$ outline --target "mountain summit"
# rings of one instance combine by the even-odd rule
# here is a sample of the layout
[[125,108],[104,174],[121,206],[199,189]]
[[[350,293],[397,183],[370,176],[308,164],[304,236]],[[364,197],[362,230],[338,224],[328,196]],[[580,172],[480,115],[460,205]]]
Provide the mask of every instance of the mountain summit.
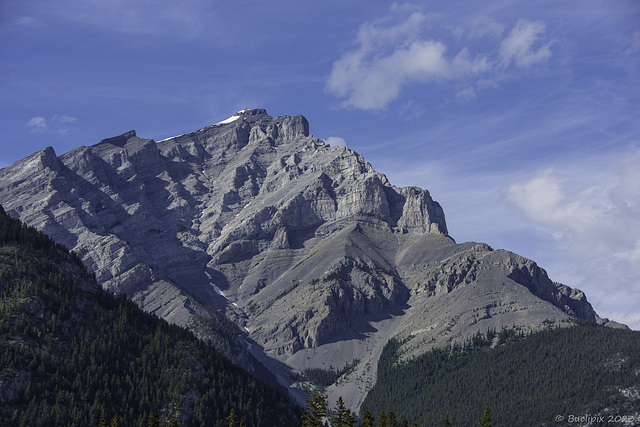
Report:
[[380,351],[390,337],[403,338],[403,355],[417,355],[434,346],[464,341],[474,334],[515,326],[534,329],[545,323],[575,318],[602,323],[582,292],[554,282],[532,260],[480,243],[457,244],[448,234],[443,210],[427,191],[416,187],[395,187],[357,153],[345,147],[332,147],[309,134],[309,123],[302,115],[270,117],[265,110],[247,108],[212,126],[161,141],[139,138],[133,130],[88,147],[82,146],[58,157],[51,146],[0,170],[0,201],[7,213],[44,232],[79,254],[103,287],[117,293],[127,293],[141,307],[179,325],[194,327],[194,316],[207,316],[212,307],[223,312],[244,329],[247,349],[264,353],[295,369],[340,367],[359,360],[353,374],[357,382],[339,387],[354,408],[362,397],[368,380],[372,380]]

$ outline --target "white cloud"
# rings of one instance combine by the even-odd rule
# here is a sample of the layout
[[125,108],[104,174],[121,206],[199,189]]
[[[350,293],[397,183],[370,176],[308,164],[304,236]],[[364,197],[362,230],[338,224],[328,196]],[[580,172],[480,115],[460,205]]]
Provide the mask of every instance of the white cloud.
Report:
[[56,134],[64,135],[68,133],[74,128],[71,126],[77,122],[77,118],[63,114],[56,114],[51,117],[49,123],[46,118],[41,116],[31,118],[27,123],[27,128],[33,133],[43,133],[53,127]]
[[[394,25],[386,25],[388,21],[384,20],[363,24],[358,32],[357,41],[357,49],[344,55],[334,63],[327,85],[329,91],[338,96],[347,98],[345,105],[366,109],[382,109],[398,96],[403,86],[415,82],[426,82],[432,80],[444,80],[481,72],[491,68],[486,58],[481,56],[473,58],[465,47],[454,58],[448,58],[445,54],[447,46],[439,41],[421,39],[420,34],[429,17],[421,12],[415,11],[407,18]],[[405,11],[397,6],[391,9],[397,13]]]
[[52,117],[52,121],[55,122],[62,124],[72,124],[77,122],[77,118],[69,116],[65,114],[59,115],[57,114]]
[[346,142],[343,138],[330,136],[332,137],[327,138],[325,142],[329,144],[330,146],[334,146],[347,147]]
[[73,124],[77,123],[77,118],[69,116],[65,114],[59,115],[57,114],[52,117],[52,123],[56,123],[57,125],[56,133],[60,135],[65,135],[69,133],[69,132],[73,130]]
[[505,25],[488,16],[479,16],[472,20],[469,26],[468,31],[468,37],[473,39],[477,39],[486,35],[501,36],[505,30]]
[[[540,47],[535,46],[542,38],[546,28],[543,23],[519,20],[508,35],[499,45],[485,47],[486,53],[479,53],[467,46],[461,47],[454,56],[447,53],[449,47],[443,40],[430,38],[424,34],[435,17],[425,14],[413,5],[395,5],[391,9],[394,15],[390,18],[364,23],[358,31],[355,49],[344,54],[334,62],[327,84],[328,92],[345,99],[343,105],[363,109],[383,109],[399,96],[404,87],[411,84],[431,82],[441,84],[451,81],[462,81],[468,88],[458,93],[456,97],[468,100],[478,95],[469,80],[486,81],[485,73],[503,71],[513,64],[521,68],[541,63],[551,57],[551,41]],[[470,42],[473,36],[493,35],[493,44],[503,32],[503,25],[492,19],[486,18],[478,21],[466,32]],[[460,39],[465,33],[461,27],[453,27],[450,31]]]
[[27,128],[33,133],[40,133],[44,132],[47,128],[47,123],[45,118],[40,116],[36,117],[34,117],[30,119],[27,123]]
[[[618,183],[610,187],[603,187],[599,185],[588,186],[577,190],[568,190],[565,186],[566,178],[561,177],[550,169],[546,169],[527,181],[509,185],[505,190],[506,199],[521,209],[531,220],[548,227],[571,249],[579,253],[588,247],[590,253],[609,254],[619,259],[630,259],[635,252],[640,238],[640,193],[631,191],[636,184],[625,176],[621,176]],[[636,161],[635,167],[640,168],[640,161]]]
[[536,43],[546,31],[546,27],[543,23],[538,21],[534,22],[520,19],[505,40],[503,40],[500,46],[501,65],[506,69],[513,61],[518,67],[525,68],[538,63],[544,62],[550,58],[552,54],[550,47],[553,42],[549,42],[535,50],[533,47]]
[[[565,250],[570,260],[567,276],[573,277],[586,292],[590,300],[602,315],[623,321],[638,320],[637,302],[640,296],[640,151],[635,151],[621,163],[620,172],[611,171],[612,182],[590,184],[590,170],[582,176],[562,176],[550,169],[539,172],[529,180],[509,185],[504,190],[506,199],[521,210],[531,221],[546,230],[555,241],[557,249]],[[636,322],[632,327],[639,328],[640,322]]]
[[346,56],[335,63],[329,83],[329,90],[341,96],[350,96],[345,104],[365,109],[380,109],[385,107],[389,102],[397,97],[403,85],[411,81],[422,81],[434,78],[444,78],[449,68],[449,64],[444,55],[445,47],[442,43],[431,41],[417,41],[407,47],[399,49],[387,56],[375,58],[365,58],[361,52]]

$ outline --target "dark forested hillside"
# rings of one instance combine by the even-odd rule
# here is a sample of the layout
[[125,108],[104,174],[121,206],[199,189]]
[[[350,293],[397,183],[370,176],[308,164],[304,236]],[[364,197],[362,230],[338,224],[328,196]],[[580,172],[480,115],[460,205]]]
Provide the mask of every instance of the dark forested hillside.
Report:
[[[377,383],[368,395],[361,409],[372,411],[381,407],[394,408],[399,417],[415,420],[422,426],[441,426],[447,418],[453,426],[477,425],[478,416],[488,404],[495,425],[565,425],[571,416],[600,414],[613,425],[638,425],[613,423],[631,419],[640,420],[640,332],[581,323],[572,327],[554,328],[528,335],[521,335],[508,329],[494,337],[476,337],[472,346],[433,350],[410,361],[398,363],[398,352],[401,343],[394,339],[385,347],[379,363]],[[490,348],[491,342],[499,342],[495,348]]]
[[286,393],[254,378],[211,347],[195,338],[192,333],[145,313],[123,296],[116,297],[103,290],[85,269],[77,257],[42,234],[8,217],[0,206],[0,425],[30,426],[47,425],[97,425],[101,421],[118,419],[121,426],[146,426],[150,418],[158,417],[161,425],[206,426],[223,426],[233,408],[238,419],[245,418],[246,424],[256,426],[299,425],[299,413],[291,405]]

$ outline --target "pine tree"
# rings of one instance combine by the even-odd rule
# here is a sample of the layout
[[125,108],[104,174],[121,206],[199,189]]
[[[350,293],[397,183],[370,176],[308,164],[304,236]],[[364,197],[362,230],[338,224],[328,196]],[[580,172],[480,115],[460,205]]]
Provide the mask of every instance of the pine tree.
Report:
[[387,420],[387,415],[384,410],[382,411],[381,412],[378,421],[378,426],[381,427],[389,427]]
[[310,399],[306,399],[307,404],[303,413],[303,420],[302,427],[323,427],[323,419],[326,415],[327,409],[327,396],[323,394],[313,392]]
[[375,420],[372,414],[367,410],[365,410],[363,417],[363,421],[361,425],[361,427],[375,427]]
[[355,418],[351,415],[351,411],[345,407],[342,397],[339,397],[332,422],[333,427],[353,427],[355,423]]
[[450,419],[446,418],[444,423],[444,427],[452,427],[452,425],[449,420]]
[[111,421],[110,426],[111,427],[121,427],[121,420],[119,415],[117,414],[115,414]]
[[106,416],[104,414],[100,419],[98,425],[100,427],[107,427],[109,426],[109,422]]
[[490,410],[488,406],[485,406],[485,408],[481,419],[479,423],[479,427],[492,427],[491,421],[491,415]]
[[179,423],[177,419],[176,418],[172,418],[169,422],[168,427],[179,427]]
[[238,423],[237,420],[235,410],[236,409],[232,408],[230,413],[226,420],[228,424],[228,427],[238,427]]
[[150,427],[160,427],[160,423],[158,414],[156,412],[152,412],[149,418],[147,426]]
[[390,410],[390,411],[387,412],[387,423],[388,427],[397,427],[398,423],[397,422],[396,416],[394,412]]

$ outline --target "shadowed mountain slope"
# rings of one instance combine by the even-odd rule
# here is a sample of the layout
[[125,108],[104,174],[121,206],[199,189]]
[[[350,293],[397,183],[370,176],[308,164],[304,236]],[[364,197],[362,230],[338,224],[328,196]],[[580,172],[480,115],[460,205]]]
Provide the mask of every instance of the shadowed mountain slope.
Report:
[[124,295],[116,296],[102,289],[76,256],[43,234],[8,217],[0,205],[0,424],[4,426],[81,425],[96,425],[103,416],[109,421],[118,415],[123,426],[145,425],[154,411],[164,423],[172,419],[184,426],[228,426],[226,419],[232,409],[251,426],[299,425],[299,417],[285,390],[259,381],[188,331],[142,311]]

